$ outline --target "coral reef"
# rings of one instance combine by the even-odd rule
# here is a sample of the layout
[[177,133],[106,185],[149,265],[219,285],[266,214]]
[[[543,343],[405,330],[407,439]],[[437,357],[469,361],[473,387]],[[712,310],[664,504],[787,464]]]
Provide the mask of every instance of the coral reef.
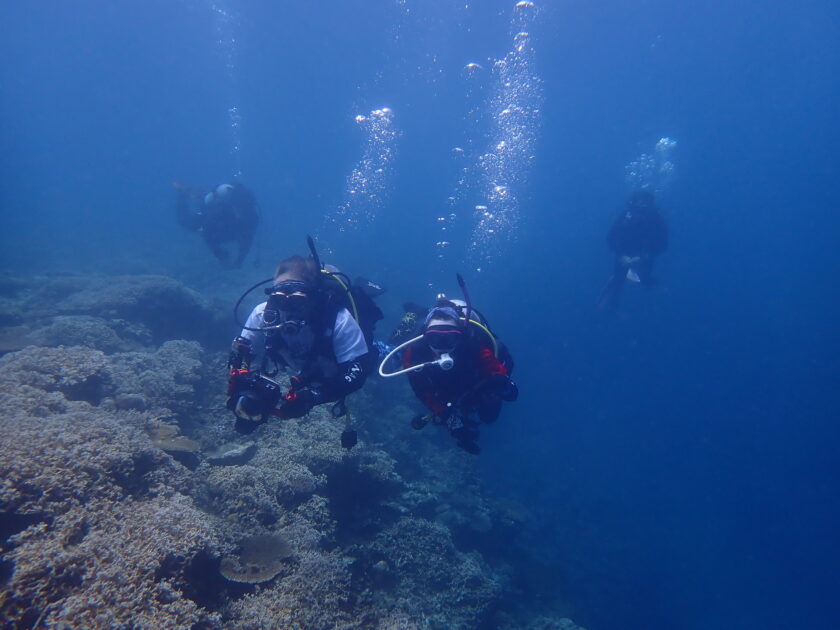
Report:
[[282,535],[275,534],[253,536],[246,539],[241,543],[242,550],[239,554],[222,558],[220,566],[220,573],[229,581],[252,584],[265,582],[275,577],[282,571],[285,560],[291,556],[293,552],[292,548]]
[[0,519],[3,525],[5,560],[14,567],[0,594],[0,613],[11,628],[65,622],[74,627],[113,627],[133,623],[143,627],[178,627],[216,619],[183,595],[188,564],[200,552],[218,549],[221,541],[211,518],[196,508],[188,495],[193,485],[186,470],[153,445],[142,428],[148,418],[137,412],[117,414],[65,396],[98,388],[108,367],[100,352],[66,349],[45,350],[51,361],[42,364],[44,354],[34,349],[0,359],[0,378],[16,385],[3,393],[0,420]]
[[232,603],[228,614],[237,620],[231,626],[243,630],[262,630],[268,628],[312,629],[317,628],[356,628],[365,626],[354,622],[357,614],[353,609],[351,582],[349,567],[351,560],[338,552],[313,551],[301,552],[297,558],[297,566],[293,573],[267,588]]
[[0,336],[0,352],[19,350],[28,345],[80,345],[110,353],[148,348],[172,339],[196,340],[210,346],[226,339],[229,319],[213,303],[174,279],[162,276],[65,276],[34,277],[25,282],[7,277],[0,285],[0,326],[7,327]]
[[509,606],[520,551],[513,542],[528,512],[485,493],[472,460],[434,432],[408,429],[411,396],[406,387],[371,380],[350,402],[351,418],[361,440],[351,451],[340,446],[344,426],[324,405],[301,419],[267,422],[246,438],[237,434],[224,404],[224,347],[232,331],[219,332],[220,315],[210,302],[171,279],[151,276],[113,278],[66,276],[23,281],[0,277],[0,375],[6,385],[0,395],[0,613],[9,628],[192,628],[199,630],[286,628],[578,630],[572,622],[551,611]]
[[455,548],[449,531],[441,525],[424,519],[404,517],[377,535],[371,543],[354,549],[354,554],[357,558],[355,572],[361,590],[381,608],[417,623],[422,620],[431,627],[468,629],[479,627],[489,619],[492,607],[501,594],[501,586],[478,554],[463,554]]
[[70,316],[57,316],[51,319],[48,324],[28,334],[27,341],[33,345],[46,346],[82,346],[99,350],[108,353],[131,350],[136,345],[120,337],[114,329],[108,325],[107,321],[101,318],[84,315],[72,315]]

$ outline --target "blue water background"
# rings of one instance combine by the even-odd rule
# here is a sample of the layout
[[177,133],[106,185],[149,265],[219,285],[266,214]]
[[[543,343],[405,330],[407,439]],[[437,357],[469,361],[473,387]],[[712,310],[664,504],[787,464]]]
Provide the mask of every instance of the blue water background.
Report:
[[[838,271],[840,6],[835,2],[664,2],[544,3],[531,31],[544,98],[534,161],[519,194],[523,211],[514,242],[479,273],[464,256],[470,219],[457,230],[445,273],[437,262],[435,222],[458,175],[451,149],[472,138],[480,146],[487,128],[470,131],[464,117],[488,92],[468,93],[464,64],[501,58],[510,49],[512,2],[229,2],[226,8],[238,17],[223,34],[236,40],[232,82],[211,2],[80,2],[4,3],[0,9],[0,194],[3,268],[15,272],[163,272],[220,295],[267,275],[278,258],[303,250],[303,241],[343,199],[346,178],[365,142],[354,117],[387,105],[401,133],[388,200],[373,223],[331,241],[335,263],[388,285],[387,310],[395,318],[402,298],[428,302],[436,290],[456,291],[452,273],[462,270],[479,305],[514,351],[522,396],[482,438],[481,470],[491,488],[517,496],[540,519],[529,540],[546,565],[530,586],[592,628],[836,628],[840,522],[838,466]],[[623,167],[665,135],[678,139],[675,179],[661,201],[671,227],[671,247],[655,268],[660,285],[651,291],[628,290],[617,315],[596,312],[596,297],[611,270],[604,235],[627,193]],[[174,225],[171,182],[213,185],[229,178],[234,168],[229,106],[241,108],[241,179],[257,193],[265,214],[261,267],[222,271],[197,238]]]

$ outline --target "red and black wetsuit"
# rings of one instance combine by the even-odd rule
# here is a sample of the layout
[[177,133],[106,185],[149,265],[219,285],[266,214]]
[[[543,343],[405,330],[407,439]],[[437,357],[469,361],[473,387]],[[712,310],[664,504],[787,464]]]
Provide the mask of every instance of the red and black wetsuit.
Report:
[[[469,417],[474,411],[482,423],[493,423],[498,417],[503,399],[515,400],[515,385],[508,379],[509,373],[508,367],[495,356],[491,348],[469,337],[452,353],[455,362],[452,370],[444,371],[437,365],[427,366],[422,370],[410,373],[409,380],[415,394],[427,408],[442,420],[447,420],[453,412],[460,411],[463,417]],[[436,360],[437,355],[423,342],[411,345],[403,354],[403,367]]]

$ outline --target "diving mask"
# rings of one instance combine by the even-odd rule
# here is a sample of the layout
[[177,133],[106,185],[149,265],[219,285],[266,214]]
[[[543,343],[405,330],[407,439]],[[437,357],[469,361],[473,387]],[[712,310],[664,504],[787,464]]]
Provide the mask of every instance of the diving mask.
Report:
[[453,352],[460,342],[463,336],[463,330],[455,326],[438,326],[429,326],[423,334],[423,338],[429,347],[434,351],[438,353],[449,353]]
[[293,280],[288,280],[278,284],[271,288],[265,290],[268,297],[267,303],[263,314],[263,322],[265,326],[286,328],[286,325],[294,322],[299,323],[307,317],[311,309],[310,287],[304,282]]

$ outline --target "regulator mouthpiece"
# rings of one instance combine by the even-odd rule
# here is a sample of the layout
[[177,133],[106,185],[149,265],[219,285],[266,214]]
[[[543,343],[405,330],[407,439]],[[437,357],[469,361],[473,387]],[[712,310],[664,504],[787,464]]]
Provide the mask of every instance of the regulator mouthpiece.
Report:
[[451,370],[454,366],[454,359],[447,353],[443,353],[437,361],[437,365],[438,364],[442,370],[446,371]]

